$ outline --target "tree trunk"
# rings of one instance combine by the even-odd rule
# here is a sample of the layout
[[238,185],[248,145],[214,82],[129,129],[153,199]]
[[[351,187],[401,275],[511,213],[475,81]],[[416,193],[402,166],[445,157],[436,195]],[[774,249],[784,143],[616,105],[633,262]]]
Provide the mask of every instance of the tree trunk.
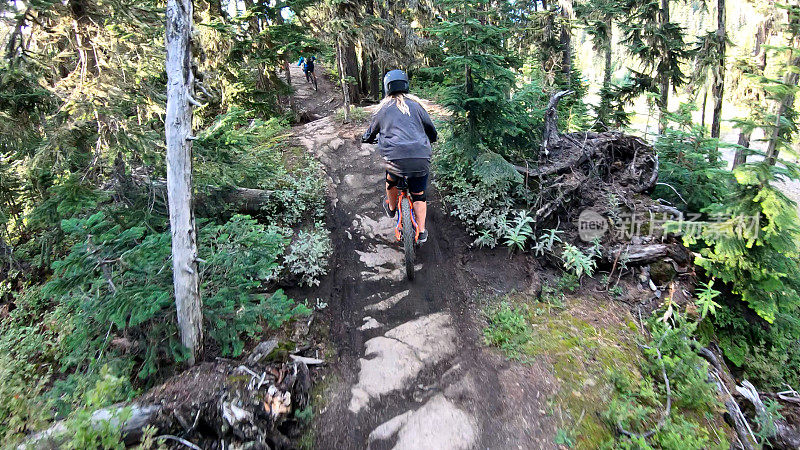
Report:
[[703,98],[701,112],[701,127],[703,130],[704,134],[705,126],[706,115],[707,101],[708,92],[707,88],[704,88],[703,93]]
[[[740,165],[746,163],[747,156],[744,150],[740,149],[737,149],[734,155],[734,159],[732,165],[732,169],[734,169]],[[750,145],[750,141],[751,133],[740,132],[737,144],[743,147],[748,148]]]
[[343,95],[344,110],[345,114],[345,121],[349,123],[350,117],[350,93],[348,84],[345,77],[345,68],[343,63],[342,52],[343,54],[342,48],[341,35],[337,40],[337,57],[340,79]]
[[602,88],[603,93],[601,96],[600,105],[598,113],[598,122],[602,127],[602,129],[609,129],[608,116],[610,112],[610,104],[611,100],[610,95],[612,72],[613,74],[612,59],[612,52],[613,24],[611,16],[607,16],[608,28],[604,50],[605,63],[604,68],[604,72]]
[[358,80],[360,75],[357,57],[354,45],[352,42],[342,42],[341,50],[342,56],[342,62],[347,79],[351,80],[348,87],[351,103],[359,103],[361,98],[361,92]]
[[571,70],[572,66],[571,53],[571,29],[570,22],[572,11],[572,0],[561,0],[560,9],[560,13],[562,22],[561,26],[559,42],[562,49],[562,60],[561,67],[566,85],[569,87],[571,82]]
[[[711,129],[711,138],[720,138],[721,115],[724,91],[725,61],[726,33],[725,15],[726,9],[725,4],[725,0],[718,0],[717,4],[718,26],[716,36],[718,43],[719,52],[718,57],[718,64],[714,69],[714,73],[712,89],[712,95],[714,102],[714,106]],[[716,158],[716,154],[712,152],[709,156],[709,162],[715,162]]]
[[[794,94],[788,94],[780,102],[776,112],[776,118],[775,127],[772,132],[768,145],[766,156],[768,163],[773,165],[776,163],[778,155],[780,151],[777,146],[780,135],[780,126],[781,120],[794,103],[795,98]],[[792,88],[797,86],[800,75],[794,70],[788,70],[784,77],[783,84]],[[790,65],[794,67],[800,66],[800,55],[796,56],[790,54]]]
[[[766,50],[762,45],[767,41],[767,37],[772,34],[772,26],[775,18],[769,17],[759,25],[755,35],[755,41],[752,56],[755,63],[762,73],[766,67]],[[737,149],[735,153],[733,164],[733,169],[745,163],[747,159],[745,151],[741,149]],[[739,135],[738,142],[739,146],[749,147],[752,133],[741,131]]]
[[202,350],[203,330],[197,259],[196,229],[192,201],[192,148],[190,138],[192,134],[192,107],[193,77],[191,66],[192,0],[168,0],[166,10],[166,70],[168,78],[166,119],[167,173],[170,224],[172,239],[173,276],[178,322],[182,344],[189,349],[190,355],[188,363],[194,365]]
[[[666,114],[668,110],[668,106],[670,85],[670,78],[668,72],[659,74],[660,93],[659,108],[659,133],[663,133],[666,128]],[[662,29],[666,27],[670,20],[669,5],[669,0],[661,0],[661,7],[660,16]]]
[[370,65],[370,89],[371,93],[376,100],[380,101],[383,96],[382,89],[382,74],[379,66],[373,58]]

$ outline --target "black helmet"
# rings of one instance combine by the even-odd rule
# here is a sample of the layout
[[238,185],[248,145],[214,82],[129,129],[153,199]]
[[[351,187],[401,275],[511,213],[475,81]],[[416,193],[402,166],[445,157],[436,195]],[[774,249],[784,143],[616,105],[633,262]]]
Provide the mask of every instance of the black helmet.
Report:
[[384,77],[383,81],[384,85],[385,95],[388,95],[400,92],[405,93],[409,92],[409,82],[408,77],[404,71],[395,69],[388,72]]

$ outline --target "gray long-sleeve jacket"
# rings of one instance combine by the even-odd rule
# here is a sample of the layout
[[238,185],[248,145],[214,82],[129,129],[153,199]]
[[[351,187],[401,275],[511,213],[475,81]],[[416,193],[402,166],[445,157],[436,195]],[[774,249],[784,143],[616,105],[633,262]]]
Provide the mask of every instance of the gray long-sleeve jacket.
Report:
[[390,161],[409,158],[420,158],[431,159],[431,143],[436,142],[438,136],[434,125],[426,110],[417,102],[406,97],[405,102],[409,108],[409,114],[404,114],[396,105],[394,101],[387,102],[373,117],[369,129],[363,134],[362,141],[368,143],[375,143],[377,138],[378,147],[381,154],[384,158]]

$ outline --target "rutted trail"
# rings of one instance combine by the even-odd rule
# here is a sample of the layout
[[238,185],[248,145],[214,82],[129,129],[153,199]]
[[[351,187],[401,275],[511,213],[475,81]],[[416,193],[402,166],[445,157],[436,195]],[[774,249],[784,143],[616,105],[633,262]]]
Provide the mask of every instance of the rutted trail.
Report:
[[[330,116],[294,128],[295,137],[323,164],[329,187],[329,222],[334,248],[330,273],[319,290],[330,298],[331,338],[339,353],[335,368],[342,381],[317,419],[316,448],[425,448],[448,449],[487,448],[551,448],[555,425],[546,412],[546,400],[554,386],[548,371],[536,366],[518,367],[481,347],[480,330],[470,297],[480,289],[526,289],[533,283],[526,258],[508,259],[506,252],[468,252],[468,241],[456,222],[443,214],[436,192],[429,193],[429,241],[418,250],[418,275],[414,282],[406,281],[401,250],[393,237],[392,221],[384,216],[380,204],[382,197],[382,165],[372,146],[361,145],[357,138],[365,124],[341,125]],[[320,91],[332,88],[326,79],[319,77]],[[490,274],[497,271],[497,278],[481,279],[477,274]]]

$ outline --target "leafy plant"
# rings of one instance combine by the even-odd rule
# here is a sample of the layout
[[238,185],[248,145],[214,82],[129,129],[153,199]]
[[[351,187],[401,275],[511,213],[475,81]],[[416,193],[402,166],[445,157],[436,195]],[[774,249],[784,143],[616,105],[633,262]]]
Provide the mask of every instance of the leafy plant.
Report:
[[572,448],[575,444],[574,438],[571,432],[566,430],[562,428],[558,428],[553,442],[557,445],[562,445],[568,448]]
[[533,238],[533,230],[531,225],[534,221],[527,213],[526,211],[517,211],[514,219],[511,225],[507,225],[505,232],[505,244],[511,249],[523,250],[528,240]]
[[557,242],[562,242],[558,235],[563,233],[563,231],[556,229],[547,229],[545,234],[539,236],[534,245],[534,251],[536,256],[543,255],[546,251],[548,252],[552,251],[553,245]]
[[701,288],[697,295],[696,305],[701,309],[701,319],[705,318],[708,313],[715,314],[717,309],[720,305],[712,300],[720,295],[720,291],[714,290],[712,286],[714,282],[712,280],[705,283],[701,283]]
[[579,285],[579,277],[572,273],[566,272],[561,275],[558,279],[556,285],[556,289],[561,292],[574,292],[578,289]]
[[[728,442],[714,443],[706,430],[690,417],[712,411],[718,403],[715,388],[708,380],[706,365],[691,346],[689,337],[695,333],[696,324],[688,321],[676,314],[671,326],[660,321],[660,314],[654,313],[646,323],[652,334],[652,339],[642,347],[645,358],[638,364],[643,378],[632,377],[630,372],[613,368],[608,371],[607,376],[614,386],[614,393],[605,416],[610,426],[617,428],[618,424],[628,430],[636,433],[654,428],[666,400],[665,374],[670,383],[671,391],[672,413],[650,438],[631,438],[623,436],[606,448],[715,448]],[[682,410],[684,414],[675,414]],[[695,414],[686,414],[689,410]]]
[[654,147],[659,157],[659,183],[654,190],[653,197],[665,199],[684,211],[699,212],[711,204],[722,201],[729,192],[728,186],[732,180],[718,149],[718,139],[708,138],[706,130],[692,122],[691,113],[694,105],[682,104],[676,113],[671,113],[666,116],[674,126],[665,130],[656,140]]
[[699,231],[686,233],[683,240],[686,245],[700,247],[700,256],[694,261],[712,276],[728,284],[733,292],[767,322],[772,323],[780,312],[793,312],[800,304],[800,264],[797,259],[800,254],[800,224],[795,203],[773,184],[779,180],[800,179],[800,168],[787,162],[784,167],[772,166],[765,162],[737,166],[734,172],[737,181],[732,190],[732,201],[724,204],[714,204],[708,210],[718,221],[701,223]]
[[765,409],[757,414],[755,420],[758,426],[757,432],[755,433],[756,437],[761,445],[764,445],[767,439],[775,435],[777,431],[776,422],[778,420],[782,420],[783,418],[779,411],[781,409],[781,405],[773,399],[768,398],[764,400],[764,405]]
[[591,277],[593,274],[596,264],[593,258],[594,250],[590,256],[575,246],[565,242],[562,257],[561,257],[565,268],[575,274],[579,278],[585,274]]
[[299,275],[303,284],[317,286],[320,282],[320,277],[324,275],[327,271],[328,258],[332,250],[330,241],[329,232],[320,224],[316,224],[312,231],[300,231],[299,235],[289,248],[289,252],[285,259],[286,264],[292,274]]
[[483,330],[485,344],[498,347],[511,357],[518,358],[522,348],[530,339],[530,330],[524,314],[516,308],[511,306],[507,301],[503,301],[498,305],[492,306],[486,309],[484,313],[487,319],[488,323],[487,327]]

